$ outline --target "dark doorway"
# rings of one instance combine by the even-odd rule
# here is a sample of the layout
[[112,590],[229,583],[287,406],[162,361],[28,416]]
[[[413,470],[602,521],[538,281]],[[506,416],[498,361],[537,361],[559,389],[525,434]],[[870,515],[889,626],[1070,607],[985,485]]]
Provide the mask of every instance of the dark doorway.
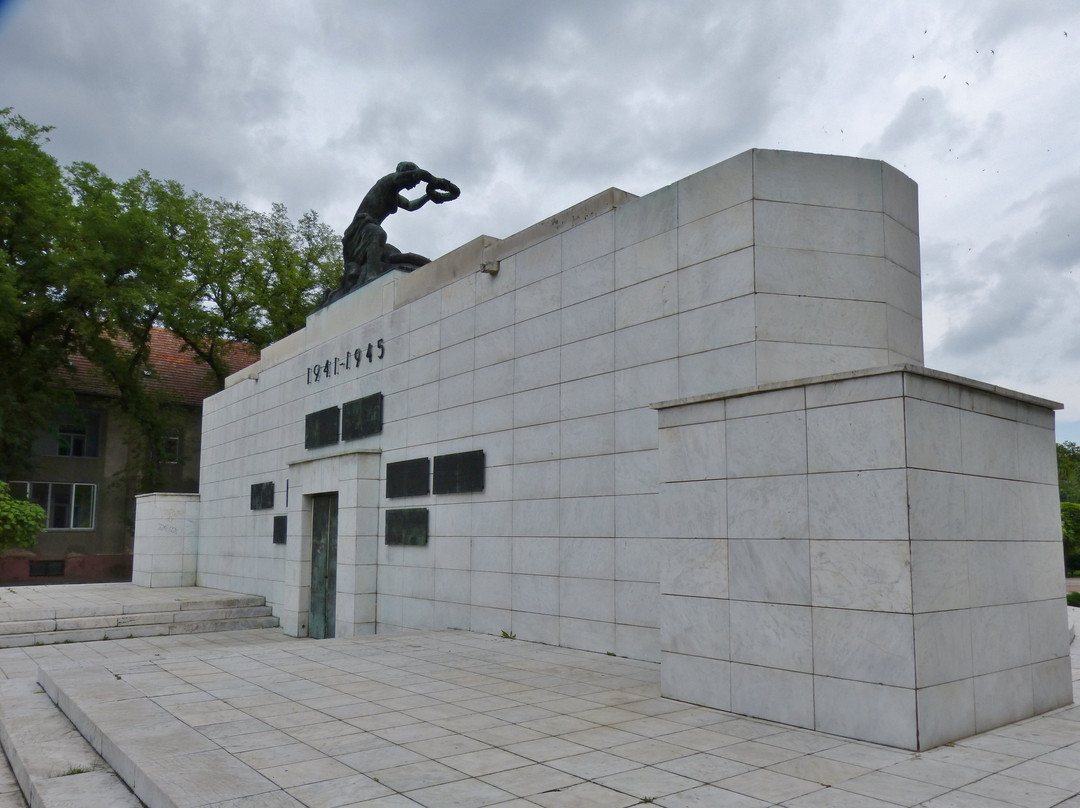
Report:
[[337,537],[338,494],[334,492],[312,496],[312,557],[309,636],[316,639],[335,637],[336,565]]

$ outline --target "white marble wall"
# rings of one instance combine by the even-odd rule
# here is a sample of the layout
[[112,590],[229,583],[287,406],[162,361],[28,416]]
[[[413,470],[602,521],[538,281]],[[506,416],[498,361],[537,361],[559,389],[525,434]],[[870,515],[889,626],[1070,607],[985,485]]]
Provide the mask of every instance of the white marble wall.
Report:
[[[660,462],[655,402],[830,372],[922,359],[915,183],[882,162],[757,150],[742,154],[639,199],[612,189],[504,240],[481,237],[412,274],[390,274],[310,317],[306,329],[265,350],[259,363],[234,377],[204,408],[199,583],[265,595],[290,631],[302,634],[310,527],[304,496],[317,490],[299,480],[305,464],[358,452],[381,452],[378,490],[350,469],[320,485],[339,492],[339,504],[378,519],[376,612],[379,631],[452,626],[649,659],[659,659],[660,557],[671,533],[659,509]],[[389,499],[385,498],[385,463],[477,448],[487,453],[487,487],[482,493]],[[385,394],[383,434],[310,452],[303,447],[305,414],[377,392]],[[429,507],[431,540],[427,547],[386,547],[381,538],[387,507]],[[386,355],[356,370],[307,384],[307,367],[382,339]],[[250,485],[274,480],[276,499],[273,511],[249,511]],[[271,544],[270,518],[289,513],[288,545]],[[356,558],[369,558],[368,527],[356,527],[354,540]],[[368,629],[367,604],[350,613]],[[690,446],[682,463],[703,462]],[[724,506],[695,500],[697,509]]]
[[662,497],[671,540],[661,581],[662,688],[667,696],[832,733],[912,749],[928,748],[1072,702],[1069,644],[1065,611],[1052,403],[912,367],[669,406],[660,410]]
[[150,493],[136,496],[135,532],[138,537],[133,557],[132,583],[148,587],[166,587],[189,586],[195,585],[200,507],[199,494]]

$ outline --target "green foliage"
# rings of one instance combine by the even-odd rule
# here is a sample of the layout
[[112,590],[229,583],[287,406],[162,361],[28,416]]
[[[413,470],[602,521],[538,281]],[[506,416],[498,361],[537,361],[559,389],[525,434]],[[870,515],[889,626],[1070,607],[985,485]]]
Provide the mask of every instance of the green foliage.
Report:
[[1071,591],[1066,593],[1066,600],[1068,605],[1075,607],[1080,607],[1080,592],[1075,591]]
[[32,502],[12,496],[9,486],[5,482],[0,482],[0,549],[12,547],[32,548],[46,523],[46,513],[41,507]]
[[29,447],[36,434],[48,425],[54,402],[66,395],[57,380],[57,373],[73,348],[77,313],[63,302],[64,289],[73,265],[73,203],[64,186],[61,168],[41,147],[49,128],[36,126],[6,109],[0,109],[0,357],[0,473],[8,470],[29,454]]
[[1059,492],[1061,502],[1080,502],[1080,446],[1073,442],[1066,441],[1057,445],[1057,455],[1059,478]]
[[1064,502],[1061,505],[1061,516],[1066,574],[1080,569],[1080,503]]
[[[271,214],[257,213],[241,205],[191,194],[182,200],[187,206],[177,229],[183,242],[183,265],[170,291],[176,297],[161,307],[159,315],[162,324],[180,336],[222,383],[228,373],[226,352],[229,341],[242,341],[261,348],[299,329],[324,292],[336,286],[341,274],[340,240],[310,211],[293,224],[284,206],[275,204]],[[192,300],[201,301],[199,306],[189,305]]]
[[246,342],[260,348],[297,330],[325,291],[335,287],[341,274],[340,240],[310,211],[295,224],[280,204],[268,214],[251,211],[242,204],[209,199],[172,181],[158,181],[145,172],[124,182],[113,181],[89,163],[76,163],[63,170],[43,148],[48,131],[5,109],[0,110],[0,357],[0,479],[24,471],[31,441],[46,428],[57,406],[71,401],[64,369],[75,352],[88,358],[118,390],[120,407],[141,427],[147,447],[158,445],[168,430],[166,409],[149,384],[149,329],[159,325],[174,331],[207,367],[220,388],[229,372],[228,354],[234,341]]
[[1066,575],[1080,570],[1080,445],[1066,441],[1057,445],[1057,454],[1064,560]]

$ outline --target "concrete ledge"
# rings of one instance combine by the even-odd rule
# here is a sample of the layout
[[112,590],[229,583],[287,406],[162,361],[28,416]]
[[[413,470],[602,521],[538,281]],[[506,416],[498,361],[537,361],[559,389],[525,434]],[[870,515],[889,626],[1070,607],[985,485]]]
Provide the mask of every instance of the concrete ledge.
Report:
[[168,631],[169,635],[191,633],[203,633],[251,629],[276,628],[279,623],[277,617],[262,617],[239,618],[226,620],[212,620],[171,623]]
[[483,259],[486,262],[498,261],[601,215],[638,198],[635,194],[611,187],[565,210],[505,238],[495,241],[484,249]]
[[247,596],[241,595],[221,598],[181,601],[179,605],[180,610],[197,609],[225,609],[254,606],[262,606],[266,600],[261,596]]
[[[160,706],[104,667],[90,666],[49,670],[39,668],[38,677],[47,692],[56,702],[103,759],[149,808],[175,808],[179,806],[215,805],[226,801],[279,791],[278,786]],[[106,800],[81,804],[126,806],[126,804]]]
[[268,616],[270,610],[266,606],[250,606],[248,607],[222,608],[211,608],[184,610],[173,615],[173,622],[208,621],[216,621]]
[[906,373],[955,384],[1011,399],[1034,406],[1055,410],[1063,409],[1063,404],[999,386],[910,363],[899,363],[864,369],[799,378],[789,381],[773,382],[718,392],[658,402],[651,405],[654,409],[661,410],[693,404],[738,398],[767,392],[898,373]]
[[105,628],[97,628],[93,629],[84,629],[53,631],[34,634],[34,642],[41,644],[52,644],[70,642],[91,642],[105,639]]
[[6,622],[2,624],[3,633],[10,634],[31,634],[39,632],[52,630],[55,626],[55,619],[39,619],[37,620],[22,620]]
[[69,643],[94,642],[103,640],[194,633],[204,633],[267,628],[276,628],[279,624],[278,618],[268,615],[257,617],[242,617],[222,619],[200,619],[171,622],[156,622],[140,625],[119,625],[99,628],[44,632],[6,636],[0,635],[0,648]]
[[[198,588],[178,590],[177,596],[157,590],[153,592],[131,585],[103,585],[103,589],[91,590],[92,585],[81,585],[93,601],[71,602],[54,607],[24,607],[0,608],[0,648],[22,647],[70,642],[83,642],[207,631],[277,627],[278,621],[262,596],[241,594]],[[67,591],[56,591],[58,601],[70,597]],[[28,599],[39,599],[39,593],[26,589],[32,595]]]
[[75,727],[56,706],[45,691],[33,680],[9,680],[0,683],[0,741],[30,808],[58,808],[87,805],[138,808],[139,801],[87,742]]
[[36,785],[37,801],[32,805],[44,808],[72,808],[76,806],[110,806],[110,808],[141,808],[141,803],[113,770],[102,770],[82,773],[43,781]]
[[101,617],[111,615],[116,613],[115,606],[111,604],[82,604],[70,606],[61,606],[56,609],[55,616],[58,620],[67,619],[78,618]]
[[91,617],[80,617],[58,618],[55,627],[56,631],[64,631],[82,629],[94,629],[112,627],[117,625],[117,616],[116,614]]

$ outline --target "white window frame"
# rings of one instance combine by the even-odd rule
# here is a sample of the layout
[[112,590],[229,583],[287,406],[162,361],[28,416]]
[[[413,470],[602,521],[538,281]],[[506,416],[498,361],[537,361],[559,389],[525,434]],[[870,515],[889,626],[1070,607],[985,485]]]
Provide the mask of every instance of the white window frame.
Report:
[[[94,530],[96,525],[97,485],[92,483],[69,482],[21,481],[11,481],[13,493],[19,490],[16,486],[25,486],[24,497],[42,506],[46,511],[46,531],[83,531]],[[78,499],[80,488],[85,496],[89,488],[89,509],[88,520],[88,524],[75,525]],[[58,515],[57,508],[66,507],[64,526],[54,525],[54,517]],[[67,503],[63,503],[62,492],[63,488],[67,488]]]

